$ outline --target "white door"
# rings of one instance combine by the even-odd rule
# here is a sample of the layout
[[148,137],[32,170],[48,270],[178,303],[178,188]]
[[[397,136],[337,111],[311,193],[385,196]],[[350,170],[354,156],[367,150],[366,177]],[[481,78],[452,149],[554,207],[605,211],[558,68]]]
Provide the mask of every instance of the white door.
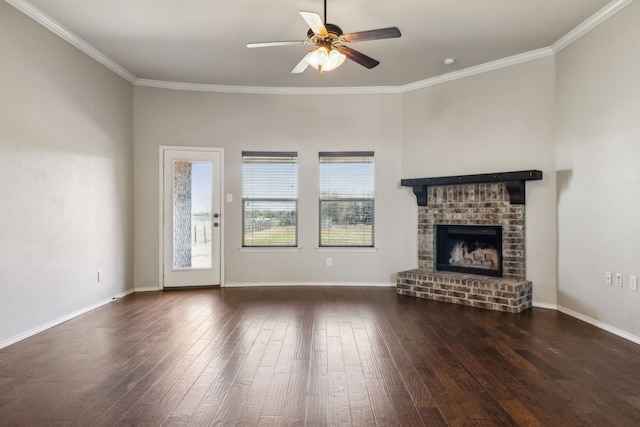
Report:
[[164,287],[186,287],[220,285],[221,281],[222,205],[221,201],[222,191],[222,149],[175,149],[162,149],[163,162],[163,203],[162,270]]

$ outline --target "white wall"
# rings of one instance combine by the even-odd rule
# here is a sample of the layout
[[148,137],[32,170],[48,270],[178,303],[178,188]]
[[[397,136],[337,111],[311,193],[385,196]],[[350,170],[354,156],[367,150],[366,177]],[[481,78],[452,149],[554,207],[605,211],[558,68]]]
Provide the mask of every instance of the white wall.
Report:
[[[152,220],[158,217],[158,146],[163,145],[184,145],[224,147],[226,151],[226,193],[234,194],[234,202],[226,205],[226,281],[231,284],[352,282],[365,283],[393,283],[395,273],[417,266],[416,239],[416,201],[410,189],[399,187],[400,178],[536,169],[544,170],[544,181],[527,183],[527,204],[528,278],[535,282],[534,299],[539,304],[555,304],[555,188],[553,130],[554,96],[554,59],[547,58],[401,95],[254,95],[189,92],[137,87],[135,91],[136,133],[135,155],[136,233],[135,256],[135,282],[137,288],[158,288],[158,225]],[[376,216],[376,242],[379,249],[376,253],[326,253],[317,251],[317,151],[332,150],[373,149],[376,153],[377,187]],[[300,157],[300,251],[295,253],[249,253],[241,251],[241,150],[298,150]],[[334,268],[325,267],[326,256],[334,258]],[[329,135],[331,124],[338,130]]]
[[[135,265],[134,280],[137,289],[159,288],[158,221],[158,166],[159,146],[165,145],[221,147],[225,149],[225,194],[233,194],[233,203],[225,203],[225,230],[226,284],[231,285],[266,283],[335,283],[388,284],[395,283],[395,274],[404,266],[401,258],[402,238],[399,208],[404,192],[399,186],[400,174],[401,124],[400,95],[262,95],[189,92],[140,87],[135,87],[135,106]],[[299,157],[299,252],[268,251],[258,252],[241,252],[241,154],[242,150],[268,150],[297,151]],[[375,150],[376,172],[376,251],[318,251],[318,152],[333,150]],[[333,267],[326,267],[326,257],[333,257]]]
[[[558,303],[564,308],[633,335],[640,341],[640,293],[628,290],[629,275],[640,275],[640,155],[640,2],[636,1],[557,55],[558,121],[557,145],[558,225]],[[624,274],[624,288],[604,285],[606,271]]]
[[[0,2],[0,149],[0,185],[2,189],[0,203],[0,347],[75,313],[108,300],[132,288],[132,141],[133,131],[132,86],[4,2]],[[97,270],[105,270],[105,280],[97,283]]]
[[[402,169],[403,179],[538,169],[543,171],[543,180],[526,182],[526,201],[527,279],[533,281],[533,303],[554,305],[556,301],[555,248],[556,229],[555,216],[555,192],[553,119],[554,107],[554,57],[538,60],[426,88],[405,94],[403,100],[403,120]],[[415,199],[412,194],[403,201],[405,245],[406,257],[417,261],[416,223],[417,207]]]

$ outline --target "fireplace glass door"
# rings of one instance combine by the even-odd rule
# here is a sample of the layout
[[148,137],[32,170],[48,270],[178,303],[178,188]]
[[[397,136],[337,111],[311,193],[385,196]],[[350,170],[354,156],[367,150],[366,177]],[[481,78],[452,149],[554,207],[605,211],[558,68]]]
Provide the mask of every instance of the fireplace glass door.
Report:
[[436,270],[457,272],[467,274],[474,274],[487,276],[502,277],[502,227],[498,226],[450,225],[436,225]]

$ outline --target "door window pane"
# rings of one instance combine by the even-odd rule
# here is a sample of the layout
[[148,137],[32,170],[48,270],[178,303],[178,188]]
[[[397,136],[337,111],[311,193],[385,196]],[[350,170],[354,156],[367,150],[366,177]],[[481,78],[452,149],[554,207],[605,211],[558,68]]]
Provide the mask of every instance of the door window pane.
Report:
[[211,163],[203,162],[173,161],[173,265],[173,269],[211,268],[212,264],[211,221],[212,192],[212,180],[213,168]]

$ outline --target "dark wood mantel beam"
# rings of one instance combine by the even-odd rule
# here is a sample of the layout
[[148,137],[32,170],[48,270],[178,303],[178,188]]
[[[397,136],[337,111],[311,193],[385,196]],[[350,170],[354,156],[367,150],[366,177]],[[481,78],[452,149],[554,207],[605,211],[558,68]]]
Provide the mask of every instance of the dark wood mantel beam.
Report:
[[487,183],[506,182],[507,189],[510,195],[510,204],[525,204],[525,182],[529,180],[542,180],[542,172],[538,170],[523,171],[454,176],[450,176],[429,178],[401,179],[401,186],[412,187],[413,191],[416,196],[418,206],[427,206],[427,199],[428,187],[433,186],[456,185],[479,183]]

